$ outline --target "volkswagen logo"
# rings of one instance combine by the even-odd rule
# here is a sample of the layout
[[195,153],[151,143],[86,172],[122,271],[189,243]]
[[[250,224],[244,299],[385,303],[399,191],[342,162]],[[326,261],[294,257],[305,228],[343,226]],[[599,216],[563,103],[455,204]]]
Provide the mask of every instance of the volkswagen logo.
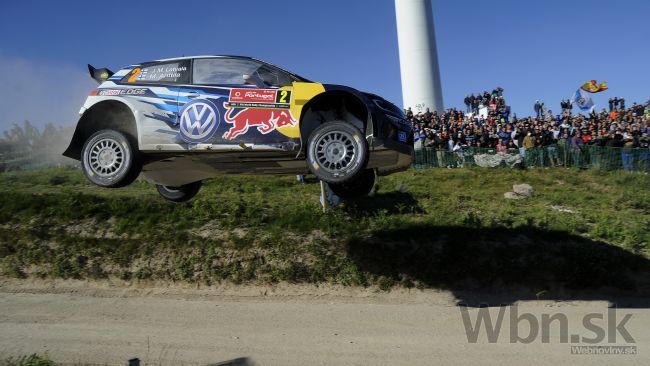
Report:
[[183,139],[188,142],[197,143],[204,142],[213,137],[220,123],[220,117],[218,109],[211,101],[203,99],[197,99],[186,104],[181,111],[180,116],[180,134]]

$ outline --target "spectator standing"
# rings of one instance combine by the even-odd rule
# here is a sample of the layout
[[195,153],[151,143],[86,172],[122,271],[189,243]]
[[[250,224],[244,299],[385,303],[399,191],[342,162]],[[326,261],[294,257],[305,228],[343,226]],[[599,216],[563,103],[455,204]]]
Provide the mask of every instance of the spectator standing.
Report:
[[456,157],[456,166],[462,168],[464,165],[464,157],[461,139],[459,138],[457,139],[456,139],[453,145],[452,151],[453,151]]
[[504,140],[499,140],[499,141],[496,148],[499,155],[505,156],[507,153],[507,145],[502,141]]
[[500,130],[497,135],[498,135],[500,141],[505,145],[510,138],[511,136],[510,132],[508,132],[508,128],[507,125],[504,125]]
[[636,146],[635,142],[631,135],[626,132],[623,136],[623,148],[621,151],[621,157],[624,169],[627,171],[633,171],[634,167],[633,163],[634,159],[633,151]]
[[584,142],[582,138],[580,130],[575,130],[571,138],[570,147],[574,165],[577,167],[582,167],[582,154]]
[[541,105],[539,101],[540,100],[537,100],[534,105],[534,110],[536,114],[536,118],[540,118],[541,114]]
[[532,165],[533,159],[533,150],[535,146],[535,142],[534,137],[533,137],[531,132],[527,132],[527,133],[523,141],[523,145],[525,150],[525,165],[528,166],[534,166]]
[[647,171],[650,167],[648,164],[650,163],[650,136],[648,132],[643,132],[639,140],[639,146],[640,150],[639,159],[639,168],[645,171]]
[[559,158],[557,152],[557,147],[554,136],[552,131],[545,127],[542,131],[541,145],[544,153],[541,155],[540,164],[544,165],[544,155],[547,155],[552,167],[559,165]]
[[519,152],[522,159],[525,158],[525,153],[526,149],[524,145],[524,140],[527,134],[527,131],[522,127],[518,127],[517,129],[516,127],[515,137],[517,144],[519,148]]

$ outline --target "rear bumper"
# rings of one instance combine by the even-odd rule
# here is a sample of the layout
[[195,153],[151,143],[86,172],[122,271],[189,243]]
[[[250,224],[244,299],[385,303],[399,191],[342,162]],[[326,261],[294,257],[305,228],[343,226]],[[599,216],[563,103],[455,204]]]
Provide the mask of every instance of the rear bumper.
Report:
[[397,172],[404,171],[410,168],[413,158],[413,147],[408,144],[401,143],[393,141],[374,138],[372,142],[370,155],[367,167],[376,169],[378,175],[386,175]]

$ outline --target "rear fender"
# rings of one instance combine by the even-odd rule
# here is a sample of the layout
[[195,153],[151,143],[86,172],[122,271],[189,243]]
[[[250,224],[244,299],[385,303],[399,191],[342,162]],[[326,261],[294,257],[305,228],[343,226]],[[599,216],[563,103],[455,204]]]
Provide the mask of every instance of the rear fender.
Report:
[[136,150],[140,143],[140,138],[138,131],[135,114],[131,105],[123,100],[115,98],[102,98],[101,100],[94,103],[89,106],[84,106],[85,110],[78,121],[70,143],[63,155],[77,160],[81,160],[81,151],[85,142],[91,135],[100,130],[107,129],[115,130],[126,134],[136,146]]

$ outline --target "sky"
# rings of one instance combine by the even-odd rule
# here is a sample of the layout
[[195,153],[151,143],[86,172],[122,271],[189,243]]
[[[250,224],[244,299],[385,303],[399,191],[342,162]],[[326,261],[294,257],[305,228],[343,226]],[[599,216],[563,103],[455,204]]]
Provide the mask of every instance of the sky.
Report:
[[[66,125],[75,124],[80,107],[95,84],[87,75],[86,63],[115,70],[133,63],[183,55],[228,54],[253,56],[283,67],[314,81],[346,85],[381,95],[398,105],[402,104],[394,0],[312,0],[162,1],[33,1],[5,2],[0,15],[0,131],[28,119],[39,127],[48,122]],[[534,101],[539,98],[556,113],[561,99],[570,97],[584,81],[594,79],[607,81],[611,90],[594,97],[598,108],[605,107],[610,96],[624,97],[630,106],[633,102],[644,102],[650,98],[650,57],[648,17],[650,13],[650,0],[546,0],[537,2],[508,0],[476,1],[433,0],[433,13],[436,30],[445,108],[462,107],[464,95],[502,86],[507,101],[518,116],[532,115]]]

